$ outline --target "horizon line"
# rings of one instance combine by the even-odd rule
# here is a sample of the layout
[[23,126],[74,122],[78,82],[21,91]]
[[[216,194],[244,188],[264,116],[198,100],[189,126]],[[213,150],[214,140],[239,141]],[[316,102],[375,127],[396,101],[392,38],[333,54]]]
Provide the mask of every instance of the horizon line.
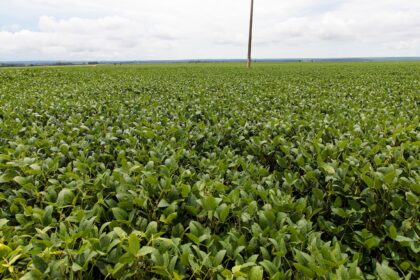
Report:
[[[95,64],[103,64],[122,63],[126,64],[145,63],[171,63],[194,62],[198,63],[203,62],[245,62],[248,60],[244,58],[186,58],[184,59],[126,59],[118,60],[96,59],[42,59],[36,60],[0,60],[0,64],[46,64],[69,63],[79,63],[84,64],[88,63]],[[252,61],[257,62],[302,62],[343,61],[396,61],[420,61],[420,56],[379,56],[365,57],[361,56],[359,57],[305,57],[283,58],[253,58]]]

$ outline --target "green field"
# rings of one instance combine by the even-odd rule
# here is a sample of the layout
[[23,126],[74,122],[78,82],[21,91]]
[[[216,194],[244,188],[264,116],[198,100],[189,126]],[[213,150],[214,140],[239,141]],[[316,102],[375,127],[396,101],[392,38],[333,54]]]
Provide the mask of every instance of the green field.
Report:
[[418,279],[420,275],[420,109],[420,63],[408,63],[336,63],[256,64],[250,72],[241,64],[186,64],[82,67],[52,67],[0,69],[0,279],[117,279],[313,279]]

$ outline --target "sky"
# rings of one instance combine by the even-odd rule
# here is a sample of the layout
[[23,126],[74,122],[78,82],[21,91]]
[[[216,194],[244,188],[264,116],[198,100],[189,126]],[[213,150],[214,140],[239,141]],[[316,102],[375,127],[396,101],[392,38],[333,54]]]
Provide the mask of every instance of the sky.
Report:
[[[227,59],[246,58],[247,48],[250,0],[44,0],[0,0],[0,61],[30,60],[154,60],[177,59]],[[322,58],[357,57],[420,56],[420,0],[255,0],[253,58]]]

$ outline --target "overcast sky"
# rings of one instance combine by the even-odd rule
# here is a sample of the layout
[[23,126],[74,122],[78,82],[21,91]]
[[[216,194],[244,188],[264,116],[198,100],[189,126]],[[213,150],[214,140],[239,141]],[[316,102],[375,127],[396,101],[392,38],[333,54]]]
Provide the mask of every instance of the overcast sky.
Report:
[[[246,58],[249,9],[249,0],[29,0],[0,0],[0,60],[129,60],[162,59]],[[261,58],[342,57],[392,56],[420,56],[420,0],[255,0],[254,57]]]

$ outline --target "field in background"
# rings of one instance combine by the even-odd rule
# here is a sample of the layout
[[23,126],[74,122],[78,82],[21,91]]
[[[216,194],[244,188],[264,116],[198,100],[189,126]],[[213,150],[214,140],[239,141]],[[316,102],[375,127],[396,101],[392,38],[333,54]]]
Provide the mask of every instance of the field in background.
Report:
[[420,266],[420,173],[420,63],[297,63],[283,64],[257,63],[250,72],[241,64],[189,64],[81,67],[52,67],[0,69],[0,277],[35,279],[45,276],[55,279],[71,277],[83,279],[113,278],[234,279],[295,279],[312,278],[335,279],[418,279]]

